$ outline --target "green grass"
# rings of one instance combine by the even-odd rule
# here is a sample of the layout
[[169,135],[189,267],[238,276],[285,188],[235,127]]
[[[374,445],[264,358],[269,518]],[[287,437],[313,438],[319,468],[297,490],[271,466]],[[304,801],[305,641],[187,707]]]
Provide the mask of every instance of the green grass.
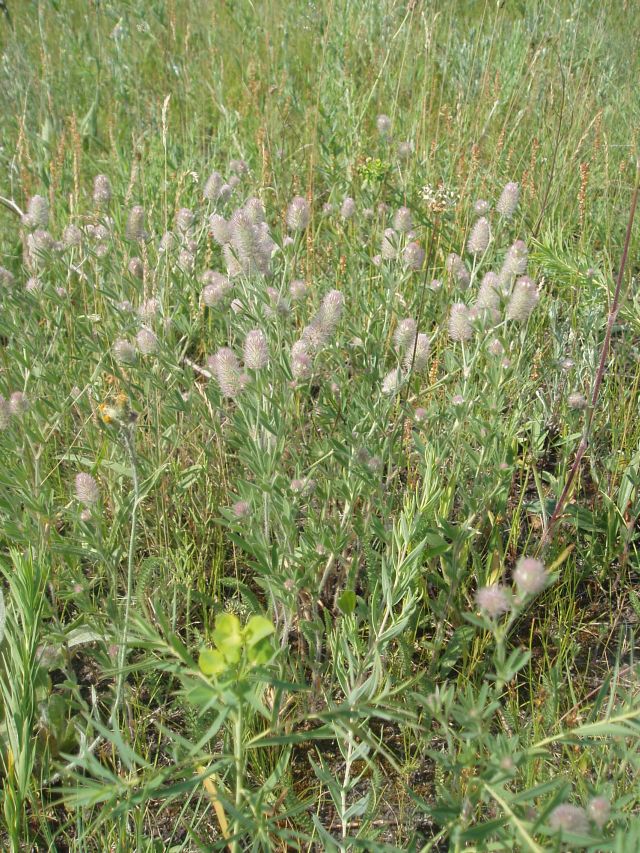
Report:
[[[604,381],[593,413],[569,407],[569,394],[590,396],[602,351],[637,175],[640,14],[632,2],[393,2],[389,0],[294,2],[8,0],[9,18],[0,14],[0,236],[0,302],[0,557],[5,610],[0,606],[0,847],[16,850],[634,850],[640,842],[637,782],[640,715],[636,655],[640,457],[638,338],[638,225],[634,226]],[[450,340],[447,320],[453,302],[473,303],[482,273],[500,267],[509,244],[523,238],[540,299],[526,323],[484,316],[464,344]],[[226,271],[223,250],[209,234],[209,214],[228,218],[252,196],[260,198],[276,245],[268,276],[241,272],[217,306],[202,304],[203,271]],[[508,180],[522,185],[518,212],[508,221],[491,212],[493,239],[464,290],[445,267],[450,251],[463,256],[478,197],[494,205]],[[249,374],[235,400],[223,396],[208,358],[225,346],[241,355],[246,332],[264,330],[270,364]],[[479,587],[511,583],[518,558],[539,557],[549,571],[544,591],[509,601],[509,612],[493,621],[475,603]],[[398,207],[408,206],[426,261],[418,272],[376,256]],[[428,364],[405,375],[398,393],[382,394],[384,379],[403,362],[394,345],[395,328],[407,316],[431,339]],[[70,223],[84,230],[79,244],[38,249],[19,215],[37,193],[49,201],[49,230],[57,242]],[[238,158],[248,165],[228,200],[204,200],[203,185],[214,168],[228,179]],[[326,329],[308,375],[301,375],[291,349],[309,325]],[[158,349],[129,363],[114,357],[118,339],[133,343],[143,325],[153,328]],[[588,806],[599,795],[611,804],[603,826],[581,814],[559,831],[558,805]],[[163,254],[158,243],[182,207],[194,210],[194,228]],[[587,423],[590,441],[557,524],[549,527]],[[310,201],[311,223],[301,233],[287,230],[286,208],[297,194]],[[97,504],[84,506],[73,489],[78,472],[91,473],[100,489]],[[128,211],[138,203],[145,208],[147,238],[125,240]],[[109,176],[114,197],[99,210],[91,197],[96,174]],[[333,289],[345,300],[340,317],[327,325],[323,299]],[[9,414],[5,400],[24,391],[29,411]],[[442,210],[428,201],[435,192],[449,191],[455,203]],[[294,301],[288,287],[297,278],[308,283],[308,296]],[[392,119],[391,140],[375,129],[381,112]],[[339,215],[345,197],[356,200],[353,219]],[[88,235],[96,225],[107,226],[104,241]],[[413,145],[407,160],[397,156],[403,140]],[[128,264],[139,255],[142,279]],[[488,350],[497,337],[506,352]]]

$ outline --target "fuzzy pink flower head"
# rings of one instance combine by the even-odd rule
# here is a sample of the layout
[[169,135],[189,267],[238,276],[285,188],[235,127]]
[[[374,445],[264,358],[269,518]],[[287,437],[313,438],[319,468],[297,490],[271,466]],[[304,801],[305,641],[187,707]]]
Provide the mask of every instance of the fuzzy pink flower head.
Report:
[[81,245],[83,237],[83,232],[76,224],[68,224],[63,231],[63,244],[68,248],[75,247]]
[[341,216],[344,220],[348,220],[352,218],[355,214],[356,210],[356,204],[354,199],[350,197],[346,197],[343,202],[341,208]]
[[548,578],[548,574],[542,562],[534,558],[525,557],[521,557],[517,563],[513,573],[513,579],[519,592],[524,595],[535,595],[542,591],[547,584]]
[[93,199],[94,203],[97,207],[104,207],[110,203],[112,196],[112,190],[109,178],[105,174],[100,174],[94,177]]
[[479,216],[485,216],[489,213],[491,206],[489,202],[483,199],[478,199],[474,204],[474,212]]
[[17,391],[11,394],[9,401],[9,405],[11,414],[16,417],[21,417],[28,412],[30,405],[28,398],[23,392]]
[[587,400],[583,394],[579,392],[573,392],[568,396],[567,400],[569,407],[572,409],[580,411],[586,409],[588,405]]
[[38,195],[34,195],[28,200],[27,210],[28,224],[34,228],[40,228],[47,229],[49,222],[49,205],[47,200],[44,196]]
[[308,289],[306,282],[301,279],[297,279],[290,282],[289,290],[291,298],[295,301],[301,301],[307,297]]
[[496,211],[505,218],[509,218],[513,216],[518,206],[520,195],[520,185],[516,182],[508,182],[505,186],[496,205]]
[[505,257],[502,270],[505,276],[512,276],[523,275],[527,272],[528,254],[528,248],[523,240],[516,240],[509,248]]
[[473,227],[467,243],[467,252],[473,256],[482,255],[488,248],[491,238],[491,230],[489,220],[484,217],[480,217],[476,222]]
[[400,207],[395,213],[393,220],[393,226],[396,231],[400,233],[405,233],[410,232],[413,227],[413,217],[411,211],[407,206]]
[[417,407],[414,412],[414,420],[418,423],[423,423],[427,418],[428,413],[425,407]]
[[601,831],[610,818],[611,808],[609,801],[603,796],[596,796],[591,799],[587,807],[587,813],[589,817]]
[[248,502],[243,500],[239,500],[232,505],[231,509],[234,516],[239,520],[247,518],[251,514],[251,510],[250,506]]
[[424,264],[425,258],[425,251],[419,243],[415,241],[410,241],[403,250],[403,260],[406,268],[415,271],[421,270]]
[[157,352],[159,345],[158,338],[152,330],[146,327],[142,327],[136,336],[136,341],[139,351],[144,355],[151,355]]
[[409,160],[412,156],[414,152],[414,147],[413,142],[409,141],[402,141],[398,143],[397,150],[397,156],[399,160],[405,161]]
[[77,500],[86,507],[94,506],[99,500],[99,489],[96,480],[89,474],[85,472],[81,472],[76,475],[75,482],[75,491]]
[[231,398],[236,398],[240,393],[244,385],[238,359],[234,352],[229,347],[223,347],[218,350],[214,356],[209,359],[208,364],[210,370],[214,373],[223,396]]
[[381,257],[386,260],[395,260],[398,253],[398,245],[399,241],[397,232],[392,228],[387,228],[384,232],[381,244]]
[[12,273],[7,269],[0,266],[0,286],[6,287],[10,287],[14,282],[14,277]]
[[132,257],[129,261],[127,269],[128,269],[129,274],[138,279],[143,279],[144,275],[144,267],[142,259],[138,257]]
[[231,242],[231,233],[229,224],[225,218],[219,214],[215,213],[209,217],[209,232],[215,241],[217,243],[222,246]]
[[511,608],[511,603],[508,591],[505,587],[499,584],[495,584],[488,586],[478,589],[475,597],[476,603],[480,610],[490,617],[495,619],[508,612]]
[[120,364],[125,365],[130,365],[135,363],[137,355],[135,347],[128,341],[124,339],[119,339],[115,341],[112,350],[115,360]]
[[447,271],[458,286],[464,289],[468,288],[470,284],[470,274],[463,261],[457,253],[450,253],[447,258],[445,267]]
[[468,307],[463,303],[456,303],[451,306],[448,325],[449,333],[449,337],[456,342],[463,342],[469,340],[473,335],[472,321],[470,316]]
[[553,829],[586,836],[589,832],[589,823],[585,809],[566,803],[561,804],[554,808],[549,817],[549,826]]
[[391,133],[392,123],[390,118],[385,114],[378,114],[376,121],[376,126],[379,133],[381,137],[385,139],[389,137]]
[[306,229],[309,224],[311,213],[309,204],[306,198],[297,195],[291,202],[288,207],[286,217],[287,224],[290,230],[295,231],[302,231]]
[[142,241],[146,238],[145,221],[145,212],[143,206],[137,205],[132,207],[129,213],[126,224],[125,233],[126,239],[130,241]]
[[498,338],[493,338],[489,343],[487,347],[489,353],[494,356],[503,356],[505,352],[504,346]]
[[203,195],[205,199],[211,202],[215,202],[219,200],[223,194],[223,189],[225,185],[224,179],[220,173],[214,170],[207,179],[203,189]]
[[405,318],[398,323],[394,335],[394,339],[395,347],[398,352],[403,353],[410,347],[413,348],[415,342],[417,331],[417,324],[414,318]]
[[536,284],[532,279],[527,276],[522,276],[516,280],[509,302],[507,306],[506,315],[507,319],[522,323],[527,322],[539,300],[539,292]]
[[267,366],[269,359],[269,353],[267,341],[264,332],[259,329],[254,329],[247,333],[244,344],[244,361],[245,367],[254,370],[260,370]]
[[175,223],[176,229],[179,233],[184,235],[190,232],[195,222],[195,215],[191,209],[186,208],[182,208],[177,211],[175,218]]
[[415,338],[415,345],[411,345],[406,349],[404,359],[404,366],[407,371],[412,370],[417,373],[423,372],[427,367],[429,362],[430,346],[430,340],[427,334],[422,333],[418,333]]

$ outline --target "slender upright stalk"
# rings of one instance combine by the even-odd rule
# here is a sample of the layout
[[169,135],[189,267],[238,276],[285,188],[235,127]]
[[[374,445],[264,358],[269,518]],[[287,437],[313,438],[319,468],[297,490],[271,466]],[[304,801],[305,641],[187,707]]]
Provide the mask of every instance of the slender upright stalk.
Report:
[[241,826],[240,813],[242,802],[244,776],[243,735],[242,707],[240,703],[234,715],[233,741],[235,772],[235,803],[236,815],[233,827],[233,840],[230,846],[231,853],[235,853],[241,849],[240,844],[240,830]]
[[546,547],[551,541],[556,524],[563,511],[580,467],[581,461],[588,447],[595,410],[606,368],[611,344],[612,331],[619,312],[622,285],[628,254],[640,187],[640,159],[637,164],[635,187],[632,198],[623,250],[615,287],[613,300],[610,306],[607,325],[598,367],[592,387],[590,403],[587,412],[582,436],[576,452],[574,461],[559,499],[550,518],[541,541],[541,547]]
[[118,656],[118,670],[115,702],[111,715],[111,722],[115,726],[122,698],[124,679],[124,668],[126,661],[126,650],[128,639],[128,629],[133,582],[133,575],[137,534],[137,515],[140,498],[139,482],[135,449],[131,427],[127,427],[123,432],[125,446],[129,454],[132,467],[133,485],[133,502],[131,514],[131,527],[128,554],[127,569],[127,580],[124,615],[121,639]]

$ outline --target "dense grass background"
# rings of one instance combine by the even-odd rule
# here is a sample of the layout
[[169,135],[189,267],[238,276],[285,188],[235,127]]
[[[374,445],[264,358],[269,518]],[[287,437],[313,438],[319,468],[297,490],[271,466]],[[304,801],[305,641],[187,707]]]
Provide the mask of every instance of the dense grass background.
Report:
[[[575,490],[546,548],[542,536],[565,483],[588,415],[567,405],[570,392],[589,395],[599,359],[634,190],[640,121],[640,13],[633,2],[393,2],[386,0],[283,2],[8,0],[9,16],[0,14],[0,194],[24,210],[34,193],[49,199],[51,234],[113,218],[106,256],[84,245],[24,260],[27,231],[12,211],[0,205],[0,264],[15,276],[0,289],[0,395],[25,392],[31,407],[0,430],[0,541],[3,577],[0,760],[3,775],[1,844],[8,849],[93,850],[309,849],[330,850],[636,850],[640,844],[638,811],[637,518],[640,508],[638,228],[634,228],[607,370]],[[448,340],[450,304],[467,298],[444,268],[449,251],[464,253],[476,198],[495,201],[508,180],[522,185],[519,213],[507,223],[496,220],[485,269],[498,265],[512,240],[524,238],[542,297],[528,323],[481,330],[463,347]],[[222,212],[227,217],[250,196],[262,199],[276,244],[271,279],[240,275],[233,286],[241,310],[202,307],[200,274],[225,268],[220,249],[208,234],[203,185],[214,168],[227,177],[239,157],[249,166]],[[228,344],[239,352],[248,329],[264,328],[272,364],[233,402],[203,377],[207,357]],[[500,623],[476,615],[475,590],[508,579],[523,554],[543,559],[554,582]],[[309,382],[291,385],[290,348],[332,288],[344,294],[345,311]],[[411,315],[431,338],[430,366],[391,397],[379,391],[397,361],[392,338],[399,321]],[[385,230],[402,204],[410,208],[428,263],[414,274],[397,262],[374,263]],[[159,299],[158,352],[130,366],[113,359],[113,342],[140,332],[137,310],[151,296]],[[183,207],[195,210],[194,266],[157,251],[157,242]],[[564,823],[564,841],[551,814],[563,802],[585,807],[598,795],[612,804],[606,822]],[[311,201],[311,225],[285,245],[287,204],[298,194]],[[266,616],[275,631],[255,655],[250,634],[218,616]],[[77,472],[91,472],[101,489],[97,510],[84,518],[73,490]],[[149,241],[125,241],[125,222],[133,204],[145,206]],[[287,299],[294,279],[309,283],[308,300],[277,311],[266,284]],[[199,650],[229,642],[242,651],[222,673]],[[92,179],[107,174],[114,188],[109,211],[95,211]],[[443,212],[430,207],[422,188],[448,188],[456,204]],[[510,364],[487,356],[487,343],[498,335]],[[390,141],[375,129],[380,112],[392,119]],[[347,195],[357,203],[352,220],[338,214]],[[127,269],[133,255],[142,257],[142,281]],[[408,160],[396,156],[401,141],[413,145]],[[36,274],[41,289],[23,287]]]

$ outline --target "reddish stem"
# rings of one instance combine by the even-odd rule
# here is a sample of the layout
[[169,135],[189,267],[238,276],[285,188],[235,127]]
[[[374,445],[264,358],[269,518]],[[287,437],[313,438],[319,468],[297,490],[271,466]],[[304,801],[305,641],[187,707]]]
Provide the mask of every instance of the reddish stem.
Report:
[[541,547],[546,547],[551,540],[557,522],[564,509],[579,469],[582,458],[588,447],[595,409],[606,368],[611,342],[612,330],[620,308],[620,297],[635,215],[640,187],[640,160],[637,165],[635,188],[632,198],[624,245],[614,293],[614,297],[609,312],[605,336],[602,347],[599,364],[593,384],[589,409],[585,421],[583,434],[577,449],[574,461],[559,499],[550,518],[542,538]]

